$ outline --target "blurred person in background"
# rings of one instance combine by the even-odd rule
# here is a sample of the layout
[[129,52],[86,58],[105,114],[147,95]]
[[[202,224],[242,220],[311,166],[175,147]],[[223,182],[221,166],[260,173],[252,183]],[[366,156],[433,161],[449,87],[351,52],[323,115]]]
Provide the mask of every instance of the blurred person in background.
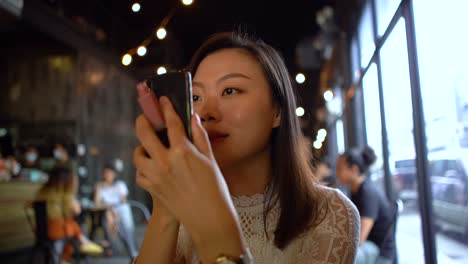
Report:
[[58,143],[54,145],[53,152],[53,157],[55,158],[57,166],[68,166],[69,158],[68,152],[65,147],[61,144]]
[[71,169],[74,174],[77,174],[78,170],[76,161],[71,158],[67,149],[63,144],[59,143],[58,143],[54,145],[53,151],[53,155],[55,162],[56,166],[65,166]]
[[333,176],[328,162],[325,157],[322,157],[317,160],[315,168],[315,174],[320,183],[326,186],[335,188],[336,186],[336,177]]
[[71,170],[66,167],[54,167],[49,173],[49,179],[40,189],[35,199],[46,201],[46,206],[48,222],[48,239],[57,241],[55,245],[55,254],[60,254],[63,248],[62,259],[62,263],[67,263],[71,258],[73,252],[73,248],[71,244],[63,245],[59,241],[66,238],[73,238],[80,242],[80,251],[89,254],[99,254],[103,253],[103,248],[95,243],[89,240],[83,233],[77,222],[73,218],[81,213],[81,207],[76,197],[78,185],[78,177],[72,174]]
[[44,171],[40,169],[39,158],[39,153],[36,147],[32,146],[27,146],[24,152],[23,157],[22,167],[19,173],[19,178],[36,182],[43,181],[47,180],[47,175]]
[[25,168],[39,168],[39,162],[38,164],[39,158],[39,153],[36,147],[32,146],[27,146],[24,152],[23,157],[23,162],[22,167]]
[[134,231],[135,227],[131,210],[127,202],[127,197],[129,192],[127,185],[124,181],[116,179],[117,172],[114,166],[110,162],[104,167],[102,181],[95,184],[94,199],[95,208],[103,207],[107,208],[106,214],[106,218],[109,235],[111,240],[116,238],[117,234],[120,233],[124,238],[131,256],[133,258],[137,257],[138,251],[135,239]]
[[6,161],[7,160],[4,160],[2,155],[0,151],[0,181],[9,181],[11,178],[11,174],[7,166]]
[[21,170],[21,166],[14,156],[10,155],[5,159],[5,163],[7,168],[10,172],[10,173],[13,178],[18,176]]
[[341,154],[337,161],[336,168],[336,172],[339,182],[349,187],[351,192],[351,201],[356,205],[361,217],[360,245],[356,257],[356,264],[366,263],[374,263],[389,264],[393,263],[396,248],[395,241],[393,234],[393,217],[396,212],[384,195],[373,183],[367,176],[369,168],[377,158],[372,148],[368,146],[358,148],[352,148]]

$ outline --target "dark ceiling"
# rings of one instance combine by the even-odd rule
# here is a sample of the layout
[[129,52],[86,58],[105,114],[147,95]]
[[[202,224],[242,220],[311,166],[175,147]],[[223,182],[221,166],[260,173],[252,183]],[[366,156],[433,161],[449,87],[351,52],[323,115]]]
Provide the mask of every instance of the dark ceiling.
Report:
[[[73,45],[73,41],[60,33],[64,28],[56,25],[64,24],[85,35],[98,47],[104,48],[111,55],[109,59],[115,63],[120,62],[120,57],[128,51],[138,46],[147,38],[152,35],[165,18],[172,14],[166,28],[168,32],[167,38],[163,40],[154,39],[148,47],[148,54],[142,58],[135,55],[129,68],[138,78],[148,73],[153,73],[157,65],[163,64],[171,68],[179,69],[185,67],[197,47],[210,35],[218,31],[240,30],[260,38],[270,44],[282,53],[292,77],[299,71],[306,73],[306,83],[297,85],[297,93],[300,105],[306,109],[306,114],[302,119],[304,128],[310,132],[320,126],[315,114],[318,108],[325,106],[320,92],[319,79],[324,60],[322,51],[313,44],[318,38],[330,39],[330,31],[336,32],[345,31],[349,25],[347,16],[356,4],[364,0],[244,0],[195,0],[191,6],[183,6],[179,0],[147,0],[139,1],[142,7],[139,13],[132,12],[131,7],[135,1],[123,0],[25,0],[25,14],[37,23],[48,16],[61,18],[59,23],[42,22],[42,31],[54,32],[63,41]],[[9,41],[13,46],[25,41],[24,36],[28,36],[28,44],[32,35],[29,25],[6,23],[2,22],[0,30],[4,36],[7,31]],[[317,23],[317,14],[327,6],[333,7],[334,18],[327,28]],[[46,10],[49,15],[41,18],[35,15],[38,9]],[[303,52],[298,55],[298,49]],[[329,27],[336,27],[332,31]]]
[[[319,30],[315,17],[316,13],[326,5],[333,6],[336,0],[293,0],[287,1],[269,0],[195,0],[191,6],[183,6],[180,0],[147,0],[139,1],[142,7],[139,13],[131,12],[131,6],[136,1],[120,0],[100,0],[86,1],[62,1],[61,5],[65,5],[70,15],[83,16],[112,35],[111,37],[116,40],[115,47],[123,53],[128,50],[137,46],[145,39],[152,34],[168,14],[175,10],[167,26],[168,36],[168,43],[170,38],[175,39],[182,50],[181,63],[185,65],[197,47],[212,33],[240,28],[261,38],[281,51],[287,62],[288,67],[293,71],[296,67],[294,60],[296,46],[301,39],[315,36]],[[158,59],[151,56],[151,52],[158,53],[149,46],[147,58]],[[154,43],[154,48],[161,49],[160,45],[164,45],[164,41],[155,40],[161,43]]]
[[[195,0],[191,6],[183,6],[180,0],[139,1],[142,9],[137,13],[132,12],[131,7],[135,1],[121,0],[117,1],[111,0],[54,1],[48,0],[49,4],[63,10],[65,15],[75,20],[83,18],[89,23],[104,31],[106,35],[106,43],[116,50],[120,56],[139,45],[155,31],[166,17],[173,12],[166,27],[168,34],[167,38],[163,40],[154,39],[148,47],[148,53],[143,57],[133,56],[131,67],[141,73],[153,72],[157,65],[164,64],[171,68],[183,68],[188,64],[190,57],[196,49],[209,35],[220,31],[239,30],[246,32],[262,39],[280,51],[284,57],[292,77],[299,71],[306,73],[307,80],[304,84],[298,85],[297,93],[300,103],[306,110],[306,115],[302,119],[307,130],[312,131],[316,125],[315,111],[324,105],[323,99],[319,94],[319,77],[322,59],[312,47],[312,42],[321,32],[321,27],[317,24],[316,14],[326,6],[335,7],[338,0],[292,0],[288,1],[269,0]],[[308,41],[305,50],[309,55],[308,62],[312,67],[305,68],[298,64],[297,48],[299,43]]]

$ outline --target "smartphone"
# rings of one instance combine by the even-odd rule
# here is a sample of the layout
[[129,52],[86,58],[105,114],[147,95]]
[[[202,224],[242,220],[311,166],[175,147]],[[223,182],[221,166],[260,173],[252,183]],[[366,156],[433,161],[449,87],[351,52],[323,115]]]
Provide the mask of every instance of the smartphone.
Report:
[[[193,111],[192,88],[192,80],[190,72],[181,71],[179,72],[169,72],[161,75],[157,75],[151,78],[146,81],[147,85],[158,99],[162,96],[165,96],[169,98],[176,112],[179,116],[183,123],[186,134],[189,140],[192,140],[192,134],[190,122]],[[169,142],[167,134],[167,127],[155,132],[166,147],[169,147]]]

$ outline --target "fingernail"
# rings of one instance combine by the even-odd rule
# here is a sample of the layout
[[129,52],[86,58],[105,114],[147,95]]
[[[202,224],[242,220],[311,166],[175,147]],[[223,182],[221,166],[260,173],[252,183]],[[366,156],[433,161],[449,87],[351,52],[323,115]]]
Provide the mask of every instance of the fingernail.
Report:
[[195,112],[195,116],[198,124],[201,125],[201,121],[200,116],[196,113]]

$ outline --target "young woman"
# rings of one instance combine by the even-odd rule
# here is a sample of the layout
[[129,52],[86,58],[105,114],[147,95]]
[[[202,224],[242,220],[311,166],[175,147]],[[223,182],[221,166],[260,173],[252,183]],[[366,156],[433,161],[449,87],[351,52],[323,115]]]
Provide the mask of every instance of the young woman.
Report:
[[[48,220],[47,224],[48,228],[48,238],[52,240],[59,240],[72,237],[80,242],[80,251],[84,253],[97,254],[101,254],[103,251],[102,247],[94,243],[84,236],[78,224],[73,217],[81,213],[81,207],[75,197],[78,186],[78,179],[68,168],[62,167],[55,167],[50,171],[48,181],[41,187],[36,197],[37,200],[42,200],[46,201],[46,207]],[[73,249],[70,245],[66,245],[63,250],[62,259],[63,264],[70,260]]]
[[116,180],[116,171],[113,166],[107,165],[103,171],[103,181],[97,183],[95,188],[94,197],[94,203],[96,207],[107,207],[106,216],[106,221],[110,237],[108,239],[114,240],[117,236],[118,231],[125,238],[129,253],[133,259],[137,256],[138,251],[135,239],[135,229],[132,213],[130,207],[127,202],[128,188],[124,181]]
[[147,229],[137,263],[250,263],[252,256],[256,263],[353,263],[358,242],[359,223],[357,211],[350,201],[339,191],[320,186],[312,176],[307,150],[301,142],[302,136],[298,120],[295,114],[296,105],[289,75],[281,56],[270,45],[233,33],[221,33],[211,37],[202,45],[193,58],[190,68],[193,78],[193,95],[195,115],[192,119],[193,143],[185,137],[183,125],[165,96],[160,100],[170,139],[170,148],[165,148],[155,134],[147,119],[142,115],[136,120],[136,132],[141,145],[135,149],[134,162],[137,169],[136,182],[152,195],[154,212]]
[[395,243],[393,233],[393,217],[396,212],[382,193],[373,184],[371,180],[366,177],[369,167],[376,161],[376,156],[373,150],[369,146],[365,146],[361,148],[351,148],[340,156],[337,162],[336,172],[338,178],[341,183],[349,186],[352,194],[351,200],[356,205],[361,217],[360,247],[358,249],[356,263],[392,263],[395,252]]

